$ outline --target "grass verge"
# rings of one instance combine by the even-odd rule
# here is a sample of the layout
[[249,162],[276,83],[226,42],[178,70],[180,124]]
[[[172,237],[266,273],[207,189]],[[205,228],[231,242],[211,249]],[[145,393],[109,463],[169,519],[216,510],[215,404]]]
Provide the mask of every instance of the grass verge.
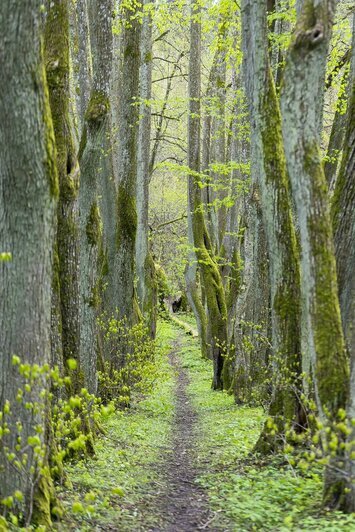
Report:
[[215,392],[211,390],[212,364],[201,359],[198,341],[184,335],[182,339],[181,352],[184,367],[188,369],[191,381],[189,388],[200,422],[201,432],[198,447],[198,458],[200,469],[199,483],[207,490],[214,517],[211,523],[212,530],[245,531],[319,531],[334,532],[355,530],[355,515],[348,516],[338,512],[327,513],[321,509],[322,485],[322,477],[319,471],[309,470],[305,473],[289,466],[283,456],[276,456],[271,459],[263,460],[250,454],[257,439],[265,416],[262,409],[236,406],[233,397],[224,392]]
[[172,416],[174,411],[173,398],[174,377],[167,356],[176,335],[169,324],[163,322],[159,324],[156,362],[157,367],[156,384],[149,395],[138,402],[133,402],[129,410],[114,413],[103,423],[105,434],[96,443],[96,457],[67,466],[68,484],[59,494],[65,510],[65,517],[58,525],[58,530],[78,530],[82,531],[103,530],[121,530],[119,532],[145,530],[157,524],[158,516],[154,510],[155,500],[159,493],[160,485],[159,464],[165,451],[169,446]]

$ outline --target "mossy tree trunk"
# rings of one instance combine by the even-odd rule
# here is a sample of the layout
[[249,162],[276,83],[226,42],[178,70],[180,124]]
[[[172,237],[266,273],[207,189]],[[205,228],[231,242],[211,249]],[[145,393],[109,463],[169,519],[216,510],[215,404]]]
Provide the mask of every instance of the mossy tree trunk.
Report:
[[[307,338],[314,378],[315,393],[320,414],[324,416],[325,411],[332,417],[336,416],[340,408],[345,408],[346,403],[349,377],[339,307],[336,268],[327,187],[319,149],[322,117],[322,108],[326,62],[336,2],[304,0],[287,56],[281,98],[285,151],[300,228],[302,292],[307,322]],[[339,472],[339,464],[336,458],[337,468],[327,467],[325,485],[325,500],[327,504],[336,506],[342,496],[342,476]],[[343,454],[339,446],[338,453]]]
[[[355,419],[355,270],[354,266],[355,262],[355,26],[353,25],[352,61],[349,82],[349,90],[348,107],[345,125],[345,131],[341,165],[335,188],[332,207],[334,238],[338,280],[339,297],[343,328],[348,351],[350,356],[351,368],[350,391],[348,405],[348,418]],[[354,428],[348,438],[349,449],[347,454],[346,469],[347,479],[345,496],[341,503],[341,508],[347,512],[355,512],[355,461],[352,456],[354,449],[355,431]]]
[[261,302],[264,298],[259,290],[259,285],[257,273],[265,264],[264,259],[254,254],[254,243],[259,241],[258,211],[255,202],[251,201],[254,195],[248,192],[247,181],[249,177],[250,142],[247,124],[246,101],[241,89],[242,79],[241,73],[234,67],[232,73],[232,87],[234,101],[232,119],[230,130],[230,146],[228,155],[232,166],[230,177],[229,194],[234,204],[227,209],[227,222],[223,240],[223,253],[224,257],[222,273],[225,288],[228,313],[228,323],[230,354],[230,364],[225,367],[225,371],[229,371],[233,389],[238,402],[248,401],[246,389],[251,390],[251,358],[243,347],[246,343],[245,339],[243,322],[247,321],[256,323],[257,317],[254,313],[255,304],[253,298],[254,294],[259,300],[258,307],[262,312],[265,308]]
[[[41,0],[19,0],[0,3],[0,60],[2,67],[0,85],[0,250],[12,253],[12,261],[0,263],[0,409],[10,430],[1,440],[0,463],[1,480],[0,499],[12,496],[16,490],[22,491],[23,499],[14,499],[18,510],[22,510],[27,526],[36,507],[42,508],[37,520],[50,526],[50,474],[40,467],[46,465],[47,451],[45,445],[48,405],[41,393],[48,391],[48,382],[41,375],[36,378],[29,391],[24,390],[24,376],[20,375],[18,365],[13,365],[13,355],[18,356],[23,364],[42,366],[51,362],[50,331],[52,266],[55,219],[58,191],[55,144],[41,42]],[[17,447],[19,436],[26,445],[29,437],[36,437],[43,452],[42,456],[30,446],[27,451],[28,459],[17,464],[17,459],[23,460]],[[23,391],[23,401],[17,398],[19,388]],[[15,459],[8,457],[9,453],[14,453]],[[33,403],[29,409],[26,403]]]
[[74,28],[71,45],[72,45],[73,73],[75,86],[74,95],[76,106],[78,129],[79,136],[81,136],[85,121],[85,114],[88,106],[92,85],[92,62],[90,42],[89,20],[88,13],[88,0],[76,0],[74,7],[72,9],[73,24]]
[[99,186],[107,174],[105,164],[107,156],[107,135],[110,119],[110,75],[112,64],[112,18],[112,0],[103,1],[89,0],[89,12],[91,47],[93,51],[93,85],[87,109],[79,153],[79,158],[81,170],[81,183],[79,195],[80,221],[80,267],[81,271],[80,288],[80,330],[81,334],[80,349],[80,361],[84,376],[84,382],[90,393],[96,393],[97,387],[97,354],[98,350],[97,341],[97,319],[101,301],[99,255],[102,248],[102,222],[99,201]]
[[184,273],[186,286],[187,299],[195,317],[198,331],[201,349],[202,358],[212,358],[208,341],[207,332],[207,315],[202,301],[201,288],[199,281],[199,273],[197,257],[194,249],[194,242],[192,230],[192,209],[189,193],[188,204],[188,237],[189,245],[191,249],[189,253],[188,260]]
[[[150,177],[149,173],[150,155],[151,120],[151,107],[150,102],[152,95],[152,19],[151,14],[146,7],[144,11],[141,36],[140,89],[140,116],[138,136],[137,187],[137,228],[136,249],[137,293],[141,310],[149,329],[151,336],[155,338],[157,314],[157,285],[155,277],[155,265],[150,251],[148,218],[149,202],[149,187]],[[152,2],[146,0],[144,5],[150,7]]]
[[117,177],[117,220],[115,250],[115,286],[118,310],[121,318],[125,318],[130,325],[140,319],[140,313],[137,301],[135,286],[135,256],[136,250],[137,216],[136,196],[137,188],[137,147],[139,108],[138,104],[139,92],[140,44],[141,23],[138,15],[141,8],[137,5],[132,9],[122,5],[121,18],[121,48],[120,55],[121,67],[119,101],[119,114],[118,131],[117,152],[115,156],[115,170]]
[[68,0],[54,0],[51,4],[46,18],[45,39],[45,59],[50,101],[55,137],[57,153],[57,165],[59,180],[59,199],[57,213],[57,226],[56,245],[57,257],[54,263],[54,278],[55,290],[52,298],[59,298],[60,310],[62,366],[67,369],[66,361],[73,358],[78,362],[77,377],[73,379],[73,391],[78,392],[84,384],[80,377],[79,354],[80,339],[79,316],[79,245],[78,214],[79,166],[75,150],[72,127],[69,115],[70,96],[69,89],[69,4]]
[[249,193],[245,195],[240,213],[239,238],[238,250],[242,267],[239,284],[243,284],[244,289],[238,292],[238,296],[231,310],[231,321],[232,335],[230,343],[234,346],[235,353],[233,390],[237,404],[248,404],[254,400],[267,402],[269,398],[269,390],[265,389],[264,379],[267,375],[265,371],[268,364],[269,342],[268,338],[270,317],[269,302],[270,287],[267,246],[263,224],[259,193],[255,183]]
[[208,232],[205,223],[202,205],[200,182],[200,111],[201,85],[201,37],[200,8],[198,3],[193,0],[191,4],[190,43],[189,76],[189,105],[188,128],[188,164],[190,172],[188,186],[189,207],[193,238],[195,250],[199,265],[206,301],[209,332],[214,368],[213,381],[212,385],[214,389],[223,389],[223,371],[224,357],[227,347],[227,310],[224,289],[218,265],[214,256]]
[[[275,447],[282,441],[286,422],[299,423],[299,404],[292,385],[297,386],[297,375],[300,371],[300,294],[299,261],[291,210],[291,204],[281,128],[281,116],[269,62],[266,14],[266,4],[260,0],[256,1],[244,0],[242,4],[242,18],[244,61],[246,92],[249,103],[251,123],[251,164],[252,182],[257,183],[260,190],[261,205],[268,248],[269,262],[273,354],[275,358],[273,392],[269,414],[273,417],[277,428],[275,437],[271,437],[267,428],[264,428],[256,448],[263,452]],[[286,377],[291,378],[291,384],[286,383]]]
[[[115,252],[116,224],[117,220],[115,199],[116,195],[116,189],[114,176],[113,153],[114,140],[113,123],[113,108],[115,101],[113,94],[113,13],[114,5],[113,0],[105,0],[100,2],[88,0],[88,16],[90,28],[90,47],[92,55],[93,71],[96,77],[100,76],[100,81],[110,104],[110,110],[102,124],[101,139],[101,155],[99,171],[97,175],[98,193],[98,203],[102,225],[102,236],[98,261],[100,290],[100,311],[108,317],[113,316],[118,306],[115,290]],[[105,359],[109,353],[101,353]]]

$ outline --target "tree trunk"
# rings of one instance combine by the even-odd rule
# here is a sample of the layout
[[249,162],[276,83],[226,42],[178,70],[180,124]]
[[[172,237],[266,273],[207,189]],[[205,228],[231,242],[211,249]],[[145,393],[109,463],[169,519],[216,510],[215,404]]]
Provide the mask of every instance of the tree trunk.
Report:
[[97,387],[97,319],[101,301],[99,269],[99,254],[102,243],[102,223],[98,196],[99,186],[102,182],[102,171],[106,175],[105,161],[108,155],[105,151],[107,147],[107,134],[110,117],[110,73],[112,65],[112,48],[110,38],[112,34],[112,0],[105,1],[89,0],[89,12],[91,45],[93,52],[93,85],[85,117],[85,121],[79,154],[81,173],[81,183],[79,195],[80,221],[80,266],[81,270],[80,291],[80,326],[81,330],[80,353],[80,360],[84,375],[85,384],[90,393],[96,393]]
[[[68,1],[54,0],[50,6],[46,21],[45,40],[45,56],[47,77],[57,152],[57,165],[59,180],[59,199],[57,213],[57,224],[56,249],[59,259],[54,261],[54,282],[58,285],[52,297],[57,298],[57,291],[59,287],[61,336],[63,361],[62,366],[67,369],[66,361],[73,358],[79,363],[80,331],[79,324],[79,259],[78,210],[79,166],[75,151],[71,121],[69,115],[70,96],[69,91],[69,5]],[[76,371],[76,377],[72,383],[74,393],[79,392],[85,383],[79,378],[80,368],[79,364]]]
[[85,114],[88,106],[92,85],[92,63],[90,43],[90,38],[88,12],[87,4],[89,0],[76,0],[75,11],[75,27],[76,31],[75,40],[77,47],[74,47],[73,59],[75,86],[75,95],[78,123],[78,128],[79,136],[82,135],[85,119]]
[[118,149],[115,162],[115,172],[117,172],[117,218],[115,266],[115,288],[117,296],[117,304],[121,318],[126,318],[129,326],[138,320],[140,312],[138,307],[134,284],[135,270],[135,251],[137,227],[136,193],[137,181],[137,148],[138,126],[138,111],[137,100],[139,96],[140,39],[141,24],[138,15],[138,6],[134,18],[131,9],[122,6],[121,65],[120,88],[119,98]]
[[279,432],[275,438],[270,436],[266,426],[257,445],[258,450],[265,452],[279,444],[279,436],[283,434],[286,421],[299,424],[299,406],[296,393],[285,381],[287,374],[291,376],[292,384],[297,385],[298,364],[300,360],[300,295],[299,262],[292,216],[285,157],[281,129],[281,118],[274,84],[269,63],[265,2],[246,0],[242,2],[242,17],[244,62],[247,96],[249,100],[251,123],[251,139],[252,155],[251,162],[252,181],[259,184],[264,225],[268,245],[271,299],[272,338],[274,361],[274,388],[270,411]]
[[[144,11],[141,38],[141,49],[140,54],[141,58],[140,73],[140,118],[138,134],[137,177],[137,227],[136,250],[136,268],[138,280],[137,287],[137,293],[140,307],[149,329],[151,337],[155,338],[157,314],[157,291],[155,275],[155,265],[149,247],[149,228],[148,224],[149,204],[149,185],[150,177],[149,173],[150,155],[151,120],[151,107],[150,103],[152,83],[152,18],[149,12]],[[150,6],[151,2],[146,0],[144,4]]]
[[[24,377],[20,375],[18,365],[13,364],[13,355],[18,356],[23,364],[42,366],[51,362],[50,333],[52,263],[56,205],[58,194],[58,182],[54,136],[42,53],[40,29],[41,21],[41,0],[15,1],[1,2],[0,13],[0,61],[2,68],[0,85],[0,250],[12,253],[12,261],[0,263],[0,411],[5,414],[2,423],[7,422],[10,432],[2,437],[0,457],[1,482],[0,499],[12,496],[16,489],[23,493],[23,501],[15,503],[24,513],[25,521],[28,526],[33,510],[34,499],[41,498],[37,508],[42,508],[41,515],[37,515],[38,520],[50,525],[50,473],[43,474],[40,467],[46,463],[47,454],[45,446],[47,405],[40,392],[48,389],[48,381],[38,375],[28,392],[24,390]],[[22,463],[22,453],[16,449],[19,435],[26,446],[29,437],[37,437],[44,452],[43,458],[31,447],[27,450],[28,460]],[[16,400],[19,389],[23,390],[23,400]],[[7,455],[13,452],[17,457],[12,461]],[[34,404],[30,409],[25,407],[26,402]]]
[[202,283],[205,293],[208,316],[209,336],[211,340],[211,348],[214,366],[214,372],[212,385],[214,389],[223,389],[223,365],[227,347],[227,311],[224,290],[219,269],[214,257],[208,232],[206,228],[202,207],[200,183],[200,108],[201,86],[201,39],[200,6],[193,0],[191,4],[190,43],[189,78],[189,105],[188,128],[188,166],[190,171],[188,189],[193,239],[197,258],[199,263],[201,273]]
[[[332,418],[337,415],[339,408],[345,408],[348,388],[348,372],[340,314],[337,289],[336,268],[326,180],[324,174],[319,146],[321,129],[322,103],[320,96],[323,92],[326,62],[335,6],[335,1],[322,1],[304,0],[300,15],[287,57],[281,99],[283,119],[283,131],[288,168],[300,226],[302,291],[306,312],[308,344],[314,375],[315,393],[320,414],[323,418],[325,409]],[[342,482],[338,475],[331,473],[331,468],[327,468],[325,486],[325,500],[330,506],[337,505],[342,491]]]
[[[346,128],[344,139],[342,160],[333,198],[332,211],[336,260],[337,260],[337,268],[339,296],[344,335],[350,357],[351,365],[350,394],[348,405],[348,418],[355,419],[355,271],[354,267],[355,261],[355,24],[353,27],[352,61],[349,82],[349,90],[348,107],[345,124]],[[341,508],[349,513],[355,511],[355,461],[352,457],[355,438],[355,430],[354,428],[348,438],[349,449],[347,454],[346,471],[347,475],[346,494],[341,503]]]

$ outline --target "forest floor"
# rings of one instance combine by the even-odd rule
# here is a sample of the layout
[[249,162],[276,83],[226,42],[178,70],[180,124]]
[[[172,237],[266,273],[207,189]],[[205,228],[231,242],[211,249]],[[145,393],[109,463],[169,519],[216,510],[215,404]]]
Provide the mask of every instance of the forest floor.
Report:
[[169,360],[175,374],[176,383],[174,393],[174,401],[175,409],[172,427],[172,446],[170,451],[167,455],[163,469],[168,491],[163,494],[159,502],[159,509],[164,519],[164,529],[173,532],[179,532],[199,530],[209,530],[208,526],[212,520],[208,504],[206,493],[197,482],[198,473],[196,467],[197,442],[199,438],[197,413],[193,406],[188,392],[189,378],[187,370],[183,367],[179,353],[182,344],[177,339],[173,349],[169,354]]
[[55,527],[57,531],[186,532],[202,530],[213,531],[302,531],[315,530],[331,532],[344,531],[355,531],[355,516],[345,516],[338,512],[328,513],[321,509],[322,479],[319,471],[313,469],[303,472],[290,466],[284,456],[276,456],[267,460],[256,457],[251,453],[266,414],[259,408],[236,406],[231,395],[211,390],[212,363],[201,359],[198,342],[170,323],[161,320],[158,333],[157,370],[151,390],[132,404],[129,410],[114,413],[104,421],[106,433],[96,442],[96,457],[68,466],[68,482],[60,494],[66,517]]

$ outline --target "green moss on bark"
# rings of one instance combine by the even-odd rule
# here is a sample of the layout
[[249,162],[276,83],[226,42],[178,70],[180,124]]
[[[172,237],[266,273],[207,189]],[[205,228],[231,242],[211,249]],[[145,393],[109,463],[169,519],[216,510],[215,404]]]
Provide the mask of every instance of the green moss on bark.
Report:
[[136,239],[137,223],[136,201],[134,194],[127,191],[126,187],[121,183],[118,188],[117,203],[118,220],[117,229],[117,246],[119,248],[122,241],[129,242],[133,247]]
[[93,91],[91,95],[85,117],[89,125],[93,127],[95,126],[99,126],[106,117],[109,111],[110,107],[110,103],[108,98],[106,94],[100,91]]
[[313,189],[311,193],[314,200],[314,211],[308,219],[308,227],[311,252],[311,256],[315,257],[314,264],[314,297],[312,303],[311,314],[313,334],[316,356],[316,372],[318,393],[321,402],[331,413],[336,414],[339,408],[344,408],[347,400],[349,372],[342,329],[338,296],[335,257],[332,236],[332,227],[328,208],[327,187],[320,156],[319,147],[314,143],[305,147],[305,155],[304,168],[308,175],[313,177],[309,180]]
[[38,485],[35,492],[34,498],[32,519],[32,523],[38,526],[42,526],[47,530],[51,529],[52,525],[52,511],[54,508],[59,509],[61,508],[58,500],[57,500],[54,486],[49,469],[48,467],[44,467]]
[[86,226],[86,232],[88,243],[92,246],[98,246],[102,235],[102,223],[99,208],[96,200],[91,206]]

